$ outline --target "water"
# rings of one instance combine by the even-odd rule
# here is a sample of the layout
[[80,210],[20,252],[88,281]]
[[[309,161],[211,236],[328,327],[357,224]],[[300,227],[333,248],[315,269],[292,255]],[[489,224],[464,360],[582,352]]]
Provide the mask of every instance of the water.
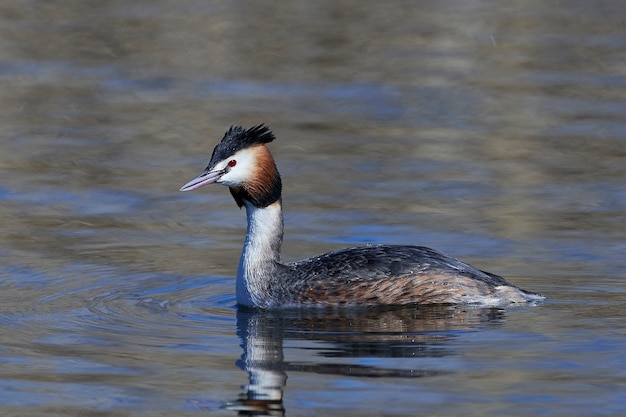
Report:
[[[0,408],[2,415],[41,416],[233,415],[252,406],[244,398],[271,398],[254,404],[277,415],[441,415],[616,415],[626,413],[625,213],[626,7],[620,2],[381,2],[296,2],[274,5],[251,2],[172,1],[128,2],[13,2],[0,12],[0,202]],[[279,137],[272,147],[285,183],[286,237],[284,259],[293,260],[353,244],[376,243],[426,244],[550,297],[542,305],[501,309],[465,307],[403,308],[358,311],[261,313],[236,310],[234,303],[234,275],[244,234],[244,217],[223,187],[182,194],[176,190],[204,167],[214,145],[230,124],[250,125],[266,121]]]

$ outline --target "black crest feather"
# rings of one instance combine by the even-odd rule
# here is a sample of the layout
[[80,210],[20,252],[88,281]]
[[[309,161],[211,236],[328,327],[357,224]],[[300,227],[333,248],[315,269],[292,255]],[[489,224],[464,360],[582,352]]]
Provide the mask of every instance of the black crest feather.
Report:
[[215,147],[209,164],[207,168],[211,168],[220,161],[224,160],[240,150],[256,145],[268,143],[273,141],[276,138],[269,128],[263,124],[259,124],[248,129],[238,126],[231,126],[224,136],[220,143]]

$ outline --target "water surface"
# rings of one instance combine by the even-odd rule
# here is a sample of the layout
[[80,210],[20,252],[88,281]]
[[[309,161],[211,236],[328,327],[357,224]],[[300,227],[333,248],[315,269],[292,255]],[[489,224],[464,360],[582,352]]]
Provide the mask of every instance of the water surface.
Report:
[[[400,2],[295,2],[273,6],[252,2],[174,1],[129,2],[12,2],[0,11],[0,236],[0,409],[3,415],[235,415],[253,404],[271,413],[294,415],[616,415],[626,413],[625,255],[626,251],[626,76],[626,10],[620,2]],[[204,168],[213,147],[230,125],[268,123],[279,139],[271,145],[283,178],[286,215],[285,260],[294,260],[348,245],[375,243],[419,244],[434,247],[549,297],[541,305],[510,308],[444,307],[269,313],[238,310],[234,302],[234,278],[246,221],[225,189],[217,186],[182,195],[177,188]]]

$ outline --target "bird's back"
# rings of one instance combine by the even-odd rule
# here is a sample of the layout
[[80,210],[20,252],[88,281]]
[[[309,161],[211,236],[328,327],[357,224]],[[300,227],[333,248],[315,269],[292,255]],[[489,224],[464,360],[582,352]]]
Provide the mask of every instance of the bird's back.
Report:
[[419,303],[423,304],[446,303],[492,303],[488,301],[501,296],[502,288],[508,288],[509,298],[513,295],[517,302],[533,294],[517,288],[500,276],[484,272],[435,250],[419,246],[373,245],[342,249],[286,265],[278,273],[275,296],[295,306],[306,304],[323,305],[362,305]]

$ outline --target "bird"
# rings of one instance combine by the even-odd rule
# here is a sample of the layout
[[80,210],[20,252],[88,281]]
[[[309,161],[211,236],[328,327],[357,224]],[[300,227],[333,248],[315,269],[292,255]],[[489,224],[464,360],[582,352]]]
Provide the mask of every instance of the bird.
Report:
[[190,191],[213,183],[227,186],[238,207],[246,209],[247,229],[235,282],[236,300],[239,306],[266,309],[367,306],[447,304],[472,304],[495,306],[536,302],[545,299],[542,295],[519,288],[498,275],[483,271],[434,249],[422,246],[377,244],[345,248],[290,263],[281,263],[281,249],[284,231],[282,200],[282,181],[274,159],[267,145],[276,139],[274,134],[265,123],[249,127],[231,126],[213,150],[209,163],[201,173],[181,187],[179,191]]

